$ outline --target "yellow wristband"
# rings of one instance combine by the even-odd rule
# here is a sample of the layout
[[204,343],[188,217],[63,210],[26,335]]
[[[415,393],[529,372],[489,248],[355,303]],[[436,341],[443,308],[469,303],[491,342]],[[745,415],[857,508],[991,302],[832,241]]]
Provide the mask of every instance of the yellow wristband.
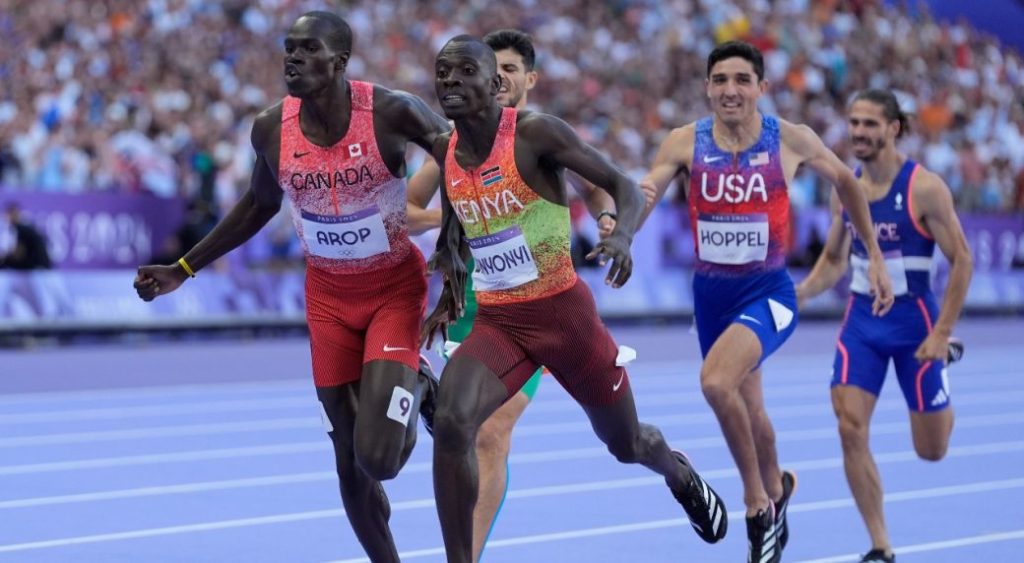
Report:
[[192,269],[187,263],[183,257],[178,259],[178,263],[182,268],[190,277],[195,278],[195,273]]

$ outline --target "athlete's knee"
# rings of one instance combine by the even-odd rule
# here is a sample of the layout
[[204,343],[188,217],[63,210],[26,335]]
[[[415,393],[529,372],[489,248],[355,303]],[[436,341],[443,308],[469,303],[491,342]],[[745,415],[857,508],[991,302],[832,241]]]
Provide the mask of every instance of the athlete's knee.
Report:
[[869,428],[867,419],[846,413],[840,412],[839,415],[838,425],[841,441],[844,449],[851,449],[864,447],[868,444]]
[[915,450],[919,458],[923,460],[935,462],[941,460],[945,457],[948,450],[948,440],[937,441],[931,440],[926,441],[915,441]]
[[453,409],[445,409],[441,408],[435,412],[434,425],[434,434],[435,450],[452,451],[460,452],[469,450],[474,446],[476,430],[470,417],[459,413]]
[[719,375],[706,372],[702,372],[701,377],[701,388],[704,395],[708,402],[713,405],[724,403],[733,397],[738,393],[738,388],[734,385],[728,382],[726,378]]
[[397,476],[402,466],[401,448],[390,447],[381,439],[371,441],[357,442],[355,450],[355,457],[358,464],[367,475],[373,479],[379,481],[390,480]]

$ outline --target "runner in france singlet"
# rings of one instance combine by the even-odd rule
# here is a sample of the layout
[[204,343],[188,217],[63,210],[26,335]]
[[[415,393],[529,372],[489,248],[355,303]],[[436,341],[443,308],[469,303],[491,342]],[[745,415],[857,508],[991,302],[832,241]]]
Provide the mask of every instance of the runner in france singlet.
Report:
[[379,153],[373,123],[373,83],[350,81],[351,99],[351,120],[347,134],[331,147],[320,147],[309,142],[300,131],[299,116],[301,100],[290,96],[283,99],[282,112],[279,183],[292,202],[292,217],[309,265],[332,273],[349,274],[368,272],[396,266],[404,261],[413,247],[407,233],[405,179],[393,176]]
[[479,167],[464,169],[456,162],[455,153],[458,137],[456,132],[452,132],[445,163],[445,191],[464,230],[475,262],[472,278],[478,302],[482,305],[504,304],[535,300],[564,291],[575,283],[576,275],[570,256],[570,220],[568,207],[547,201],[531,189],[521,177],[515,163],[514,149],[517,112],[514,108],[504,108],[491,154]]
[[789,203],[787,187],[781,161],[778,121],[774,117],[762,116],[762,132],[757,142],[750,148],[737,154],[721,150],[714,141],[712,130],[713,118],[704,118],[696,124],[696,134],[689,189],[691,223],[694,234],[697,258],[695,268],[697,274],[718,277],[737,277],[784,269],[789,228]]
[[[932,296],[930,278],[935,242],[917,222],[912,209],[912,183],[920,166],[909,158],[898,173],[885,197],[869,203],[874,230],[890,276],[894,295],[898,298],[904,296]],[[852,238],[850,261],[852,275],[850,288],[852,292],[863,295],[870,295],[870,286],[867,275],[868,261],[866,248],[852,224],[845,208],[842,214],[843,221]],[[855,174],[860,177],[861,172],[859,168]]]

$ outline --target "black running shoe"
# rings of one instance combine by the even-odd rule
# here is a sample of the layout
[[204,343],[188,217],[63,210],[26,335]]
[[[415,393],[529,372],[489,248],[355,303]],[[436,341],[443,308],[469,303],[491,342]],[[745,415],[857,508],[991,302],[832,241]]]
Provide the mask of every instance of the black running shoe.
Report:
[[426,357],[420,355],[419,367],[418,374],[426,380],[427,385],[420,403],[420,416],[423,422],[424,427],[429,434],[433,437],[433,430],[434,416],[439,385],[439,380],[434,376],[432,368]]
[[699,475],[690,464],[686,455],[681,452],[673,450],[673,454],[689,471],[691,479],[685,490],[679,491],[672,489],[672,494],[683,507],[693,528],[703,541],[713,544],[725,537],[728,525],[728,517],[726,508],[721,498]]
[[746,518],[749,551],[748,556],[748,563],[781,563],[782,546],[777,535],[777,528],[773,502],[768,509],[759,510],[755,516]]
[[788,522],[786,517],[786,513],[790,499],[796,488],[797,484],[796,473],[786,470],[782,472],[783,493],[779,501],[775,503],[775,520],[779,539],[780,549],[784,549],[788,541]]
[[951,364],[962,360],[965,350],[965,345],[961,339],[954,337],[950,337],[948,340],[947,355],[947,364]]
[[860,559],[861,563],[895,563],[895,555],[886,555],[883,549],[873,549],[866,554]]

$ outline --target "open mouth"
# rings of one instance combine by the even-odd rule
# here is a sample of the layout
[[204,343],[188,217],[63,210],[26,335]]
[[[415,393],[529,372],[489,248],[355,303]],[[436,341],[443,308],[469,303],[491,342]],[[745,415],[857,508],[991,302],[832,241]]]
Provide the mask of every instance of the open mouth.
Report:
[[285,66],[285,70],[284,74],[286,79],[293,79],[302,75],[295,66],[290,64]]
[[447,94],[442,98],[442,102],[446,105],[457,105],[464,104],[466,100],[464,96],[457,94]]

